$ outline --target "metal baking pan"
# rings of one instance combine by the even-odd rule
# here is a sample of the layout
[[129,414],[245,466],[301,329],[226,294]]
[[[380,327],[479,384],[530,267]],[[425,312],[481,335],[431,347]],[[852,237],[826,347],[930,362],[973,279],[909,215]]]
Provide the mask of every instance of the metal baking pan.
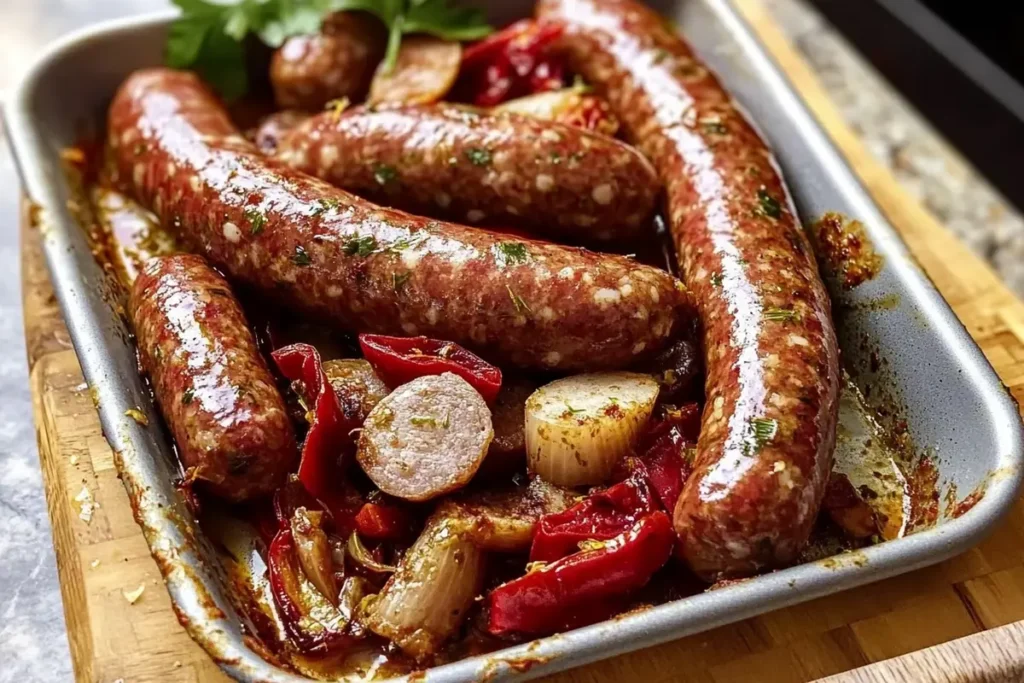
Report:
[[[801,216],[808,220],[832,210],[861,221],[884,266],[878,277],[849,291],[831,284],[845,365],[858,385],[896,396],[916,448],[929,451],[939,470],[940,487],[965,492],[986,490],[979,502],[962,516],[941,515],[934,527],[845,556],[809,563],[550,638],[434,668],[425,673],[429,681],[469,681],[485,677],[538,676],[648,646],[941,561],[976,544],[1010,507],[1022,478],[1022,427],[1016,406],[973,341],[911,256],[787,81],[728,0],[685,0],[661,5],[748,111],[777,151]],[[101,130],[106,108],[115,89],[133,69],[159,64],[170,13],[101,25],[60,41],[43,54],[13,92],[6,107],[6,123],[26,191],[39,208],[37,216],[55,289],[86,377],[96,394],[103,427],[148,543],[162,571],[178,616],[189,632],[228,673],[243,681],[298,681],[306,679],[268,664],[246,645],[243,626],[232,604],[216,552],[187,512],[171,481],[177,470],[169,438],[160,427],[141,427],[124,412],[139,405],[161,424],[136,369],[135,355],[122,319],[112,309],[104,275],[67,203],[73,196],[61,168],[58,152],[85,132]],[[492,20],[502,23],[527,13],[532,2],[492,3]]]

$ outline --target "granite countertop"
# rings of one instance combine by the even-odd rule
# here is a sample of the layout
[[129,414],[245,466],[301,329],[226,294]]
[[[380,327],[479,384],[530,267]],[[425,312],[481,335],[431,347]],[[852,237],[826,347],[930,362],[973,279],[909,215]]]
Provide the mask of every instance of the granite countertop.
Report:
[[[8,323],[0,328],[0,406],[0,572],[0,683],[72,680],[72,671],[34,434],[21,319],[18,230],[18,187],[15,167],[4,143],[0,149],[0,214],[8,228],[0,234],[0,271],[10,275],[0,280],[0,314]],[[872,153],[893,171],[903,186],[1000,273],[1014,291],[1024,295],[1024,221],[916,112],[874,72],[817,12],[802,0],[763,0],[782,28],[809,63],[844,116]],[[42,46],[59,35],[97,20],[166,8],[167,0],[13,0],[0,9],[0,93],[9,88]]]

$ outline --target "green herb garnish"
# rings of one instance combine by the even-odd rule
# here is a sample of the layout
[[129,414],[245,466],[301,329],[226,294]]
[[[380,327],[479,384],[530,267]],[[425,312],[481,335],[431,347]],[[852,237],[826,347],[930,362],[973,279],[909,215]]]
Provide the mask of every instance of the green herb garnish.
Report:
[[593,87],[586,83],[582,76],[578,74],[575,74],[571,88],[574,92],[581,95],[584,94],[589,94],[593,92]]
[[509,294],[517,313],[531,312],[530,308],[526,303],[510,286],[506,285],[506,288]]
[[398,175],[397,169],[393,166],[385,164],[377,164],[374,168],[374,178],[379,185],[385,186],[397,179]]
[[181,11],[181,15],[172,23],[165,48],[165,63],[172,68],[195,70],[228,100],[235,100],[248,90],[249,82],[246,66],[245,38],[252,33],[269,47],[279,47],[288,37],[319,32],[323,17],[338,10],[363,10],[376,16],[387,26],[389,37],[384,64],[385,72],[394,67],[403,34],[426,33],[445,40],[466,41],[483,38],[493,31],[480,10],[456,6],[449,0],[236,0],[227,5],[204,0],[171,0]]
[[723,281],[723,277],[720,272],[716,272],[711,275],[710,279],[710,283],[712,286],[717,288],[721,286]]
[[501,242],[492,247],[492,251],[499,266],[503,267],[527,263],[532,258],[523,242],[506,241],[508,242]]
[[317,217],[330,210],[336,209],[340,206],[340,202],[335,199],[317,199],[317,206],[312,211],[311,216]]
[[758,452],[767,444],[773,441],[778,431],[778,421],[774,419],[764,418],[753,418],[750,423],[750,441],[745,445],[744,450],[747,455]]
[[265,214],[255,209],[247,209],[244,213],[250,225],[250,234],[253,236],[257,236],[263,232],[267,221]]
[[796,321],[799,317],[798,313],[792,309],[776,308],[769,308],[764,310],[763,317],[765,320],[777,322],[791,322]]
[[312,264],[312,259],[302,246],[296,246],[294,254],[292,258],[293,263],[299,266],[308,266]]
[[353,256],[366,257],[372,254],[377,247],[377,239],[372,235],[358,236],[350,239],[343,245],[343,251],[346,255]]
[[410,418],[411,425],[412,424],[415,426],[430,426],[435,427],[437,426],[437,422],[435,418],[431,417],[414,416]]
[[576,409],[571,406],[566,400],[565,404],[567,408],[567,412],[571,415],[575,415],[579,413],[585,412],[585,409]]
[[404,287],[411,276],[410,271],[402,274],[393,273],[393,291],[398,294]]
[[763,185],[757,192],[757,198],[759,205],[758,212],[762,215],[777,219],[781,217],[782,211],[780,203],[766,191]]
[[473,165],[480,166],[489,166],[493,158],[489,150],[480,148],[470,148],[465,151],[466,156]]
[[702,128],[706,133],[713,134],[725,134],[728,130],[726,126],[719,120],[715,119],[704,119],[699,122]]
[[187,405],[191,404],[194,399],[195,392],[194,388],[190,387],[184,391],[182,395],[181,402],[183,405]]

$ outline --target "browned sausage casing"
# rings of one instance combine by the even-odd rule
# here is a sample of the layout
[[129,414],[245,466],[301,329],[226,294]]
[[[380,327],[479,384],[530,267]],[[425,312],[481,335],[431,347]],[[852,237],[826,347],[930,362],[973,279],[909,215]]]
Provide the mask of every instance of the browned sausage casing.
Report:
[[380,203],[414,212],[471,223],[496,222],[528,229],[542,236],[565,237],[577,242],[625,240],[651,232],[650,222],[661,187],[652,165],[638,151],[616,140],[574,127],[511,113],[485,114],[466,107],[443,104],[348,110],[339,116],[328,111],[299,125],[279,143],[278,158],[293,167]]
[[606,95],[629,135],[654,164],[665,183],[671,228],[686,283],[698,302],[706,359],[706,401],[695,469],[676,506],[675,521],[684,557],[697,574],[707,579],[743,576],[792,562],[805,543],[820,506],[831,465],[837,416],[838,354],[828,298],[807,241],[770,152],[714,76],[695,59],[690,49],[657,14],[634,0],[540,0],[539,16],[565,22],[567,29],[565,44],[575,68]]
[[496,360],[522,366],[571,370],[624,367],[633,359],[663,346],[671,334],[683,298],[677,281],[667,273],[626,258],[517,238],[425,219],[379,207],[266,158],[236,132],[219,102],[193,74],[153,68],[133,74],[116,94],[109,113],[109,136],[120,179],[189,245],[234,278],[316,319],[359,331],[432,336],[469,346]]
[[295,436],[284,404],[240,308],[225,280],[198,255],[181,254],[152,258],[143,266],[130,291],[129,306],[142,366],[149,376],[159,405],[178,446],[179,456],[186,469],[186,478],[203,482],[211,491],[228,500],[239,501],[270,492],[282,484],[297,455]]
[[273,55],[270,67],[270,80],[278,107],[320,111],[332,99],[347,97],[354,100],[362,98],[368,90],[376,67],[384,54],[386,35],[380,22],[364,13],[336,12],[324,20],[320,33],[289,37]]

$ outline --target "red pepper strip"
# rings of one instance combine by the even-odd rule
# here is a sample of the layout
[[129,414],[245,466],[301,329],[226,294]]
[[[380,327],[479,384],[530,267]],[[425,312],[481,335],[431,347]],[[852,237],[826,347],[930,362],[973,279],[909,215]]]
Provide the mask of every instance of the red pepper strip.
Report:
[[481,78],[482,83],[475,85],[473,89],[478,93],[472,99],[474,104],[481,107],[490,107],[495,106],[511,98],[510,94],[513,86],[513,76],[511,66],[507,62],[489,66],[485,69]]
[[343,517],[351,517],[354,511],[344,489],[344,476],[341,466],[341,457],[355,446],[352,431],[361,426],[358,421],[345,415],[340,402],[323,369],[320,355],[312,345],[298,343],[275,350],[271,355],[282,374],[290,380],[301,380],[306,387],[308,396],[313,398],[312,421],[304,443],[298,470],[298,478],[307,491],[329,509],[339,525]]
[[464,50],[460,73],[466,86],[460,89],[477,106],[493,106],[512,98],[532,93],[559,88],[564,85],[564,65],[560,59],[550,55],[550,48],[564,31],[564,26],[558,23],[522,20]]
[[603,541],[614,538],[628,529],[639,519],[661,508],[643,475],[636,474],[609,488],[591,495],[581,502],[562,512],[542,516],[538,522],[530,551],[530,561],[549,562],[578,552],[581,542],[593,540]]
[[544,59],[536,63],[529,77],[529,87],[531,92],[536,93],[561,89],[564,85],[564,74],[565,70],[564,65],[560,60]]
[[552,563],[496,588],[488,595],[489,611],[488,631],[495,636],[512,633],[542,635],[554,633],[573,611],[642,587],[670,557],[675,538],[670,519],[664,512],[658,511],[643,517],[628,530],[594,550],[580,552]]
[[661,418],[651,423],[644,436],[642,444],[643,450],[649,448],[662,436],[673,428],[677,428],[684,439],[691,443],[696,443],[700,432],[701,409],[698,403],[687,403],[677,408],[667,406]]
[[394,505],[371,503],[365,503],[354,518],[355,527],[361,536],[378,540],[397,540],[410,536],[412,529],[412,518],[406,510]]
[[454,343],[422,337],[393,337],[380,335],[360,334],[359,343],[366,359],[387,385],[395,387],[422,376],[451,372],[465,379],[489,403],[494,401],[501,387],[502,377],[501,370]]
[[297,560],[294,541],[290,529],[283,529],[278,532],[270,546],[267,560],[271,592],[289,641],[304,653],[322,655],[348,645],[354,640],[346,631],[349,622],[313,585],[303,586],[305,579]]
[[462,69],[491,63],[505,52],[512,40],[524,34],[532,28],[536,22],[531,19],[523,19],[508,26],[504,29],[490,35],[476,43],[465,47],[462,56]]

